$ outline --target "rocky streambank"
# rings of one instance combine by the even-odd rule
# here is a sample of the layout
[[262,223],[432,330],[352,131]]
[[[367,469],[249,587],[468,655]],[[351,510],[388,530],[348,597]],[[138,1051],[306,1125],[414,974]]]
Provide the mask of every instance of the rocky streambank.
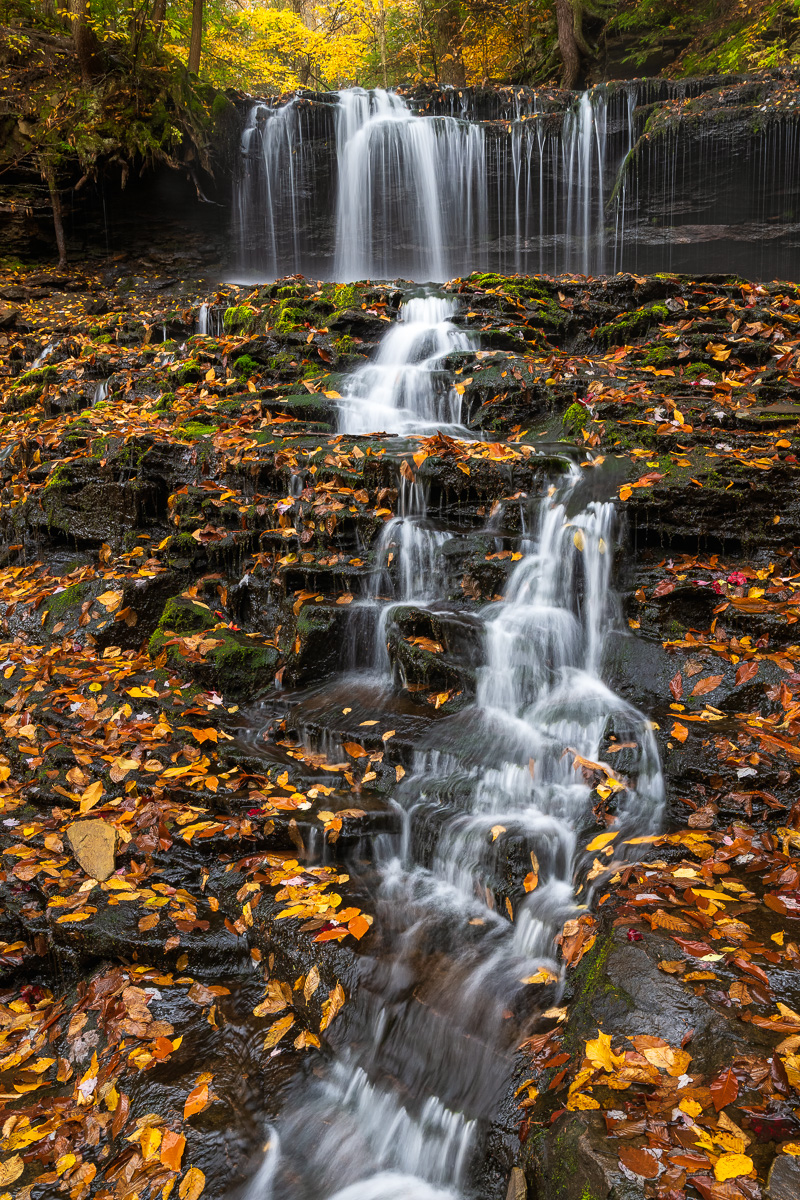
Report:
[[[398,831],[397,794],[409,785],[418,748],[439,744],[473,699],[483,652],[476,615],[503,595],[520,546],[525,503],[574,462],[584,497],[614,502],[621,522],[613,574],[621,605],[608,676],[616,690],[651,717],[665,774],[664,819],[633,847],[615,847],[614,818],[632,766],[625,729],[607,729],[602,762],[575,765],[596,792],[593,821],[579,832],[593,862],[584,882],[591,902],[559,935],[566,989],[546,974],[530,982],[510,1087],[499,1101],[471,1174],[479,1195],[565,1200],[789,1197],[798,1191],[800,1046],[797,754],[800,505],[797,490],[800,287],[725,276],[526,277],[474,275],[441,289],[459,305],[452,322],[475,337],[442,364],[442,385],[456,389],[471,437],[340,435],[337,421],[348,375],[374,356],[413,284],[332,285],[294,278],[252,289],[165,278],[130,264],[96,274],[21,271],[2,277],[2,567],[2,856],[3,1186],[24,1197],[222,1196],[258,1169],[268,1124],[303,1079],[316,1074],[357,1031],[392,934],[377,910],[370,873],[375,839]],[[337,688],[359,602],[375,584],[378,538],[413,480],[444,530],[446,616],[430,606],[399,605],[386,635],[394,687],[378,706],[370,690]],[[490,907],[509,922],[537,879],[511,838],[495,861]],[[417,1000],[438,963],[435,944],[415,967]]]

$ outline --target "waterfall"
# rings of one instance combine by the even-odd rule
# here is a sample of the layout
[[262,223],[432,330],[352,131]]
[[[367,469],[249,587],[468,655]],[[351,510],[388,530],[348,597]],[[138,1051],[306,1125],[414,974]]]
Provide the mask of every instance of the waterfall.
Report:
[[454,299],[429,295],[412,299],[402,304],[397,323],[391,326],[382,342],[375,361],[360,367],[347,384],[339,406],[339,430],[344,433],[389,432],[403,434],[429,431],[446,426],[452,433],[460,421],[461,401],[444,366],[447,355],[473,348],[474,338],[454,325],[451,320],[457,310]]
[[[789,270],[800,254],[798,227],[800,124],[794,111],[749,129],[746,139],[713,116],[708,121],[648,123],[656,106],[699,95],[704,81],[637,81],[599,85],[564,100],[523,89],[495,99],[450,91],[417,102],[388,91],[353,88],[334,93],[298,94],[286,102],[258,102],[251,107],[241,139],[235,221],[241,274],[263,279],[299,272],[317,279],[405,278],[437,282],[475,271],[599,274],[609,270],[737,271],[759,277]],[[737,137],[736,154],[726,138]]]
[[[524,531],[503,601],[487,604],[474,618],[482,632],[483,651],[475,702],[431,728],[431,747],[419,743],[413,769],[394,795],[402,831],[375,838],[369,902],[380,937],[378,956],[361,960],[359,984],[351,997],[347,1030],[332,1063],[295,1092],[249,1194],[252,1200],[456,1200],[468,1194],[487,1128],[509,1090],[516,1048],[543,1011],[558,1001],[564,982],[553,939],[591,894],[584,835],[596,825],[597,794],[588,770],[609,783],[607,824],[616,835],[615,860],[625,859],[624,839],[658,826],[664,795],[656,742],[646,717],[611,691],[602,679],[607,639],[620,636],[621,624],[611,582],[615,529],[614,504],[581,498],[584,471],[566,460],[537,496],[521,499]],[[381,641],[399,606],[448,612],[447,583],[439,552],[449,534],[428,511],[423,483],[400,472],[397,517],[387,523],[376,545],[376,571],[367,604],[378,610]],[[426,392],[454,336],[447,303],[430,297],[409,302],[402,322],[387,333],[371,384],[360,367],[347,390],[363,405],[375,403],[387,429],[407,428],[413,397]],[[363,688],[372,686],[370,711],[392,700],[385,659],[370,664],[384,674],[374,683],[352,674],[322,690],[322,705],[363,703]],[[513,874],[515,862],[536,877],[524,885]],[[504,518],[496,513],[484,533],[497,537]]]
[[339,185],[336,212],[336,247],[334,275],[337,280],[348,281],[364,278],[386,278],[399,275],[418,280],[441,280],[479,265],[480,238],[486,226],[487,202],[484,133],[482,126],[451,117],[418,118],[400,97],[380,89],[370,93],[359,88],[340,92],[337,119],[337,158]]

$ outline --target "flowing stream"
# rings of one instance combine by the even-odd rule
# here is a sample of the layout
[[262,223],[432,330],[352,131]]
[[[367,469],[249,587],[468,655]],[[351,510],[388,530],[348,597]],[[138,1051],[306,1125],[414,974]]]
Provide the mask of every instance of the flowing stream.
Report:
[[[590,898],[592,857],[583,848],[597,798],[581,767],[606,762],[609,774],[625,785],[615,793],[618,840],[657,826],[664,796],[654,736],[644,716],[609,690],[602,677],[607,639],[620,633],[611,577],[616,513],[611,503],[581,500],[582,470],[564,458],[538,496],[521,497],[523,528],[504,600],[486,605],[476,617],[482,647],[475,702],[458,714],[432,721],[410,772],[394,794],[401,831],[376,838],[367,885],[379,951],[361,959],[358,991],[348,1002],[346,1043],[320,1077],[304,1083],[269,1136],[267,1156],[250,1187],[250,1200],[441,1200],[473,1194],[491,1123],[510,1085],[515,1048],[562,992],[562,971],[553,943],[565,920],[579,914]],[[391,428],[427,431],[435,417],[458,421],[457,405],[442,402],[441,356],[460,339],[445,303],[430,297],[410,302],[374,365],[357,372],[342,402],[342,428]],[[374,583],[355,617],[356,648],[379,696],[393,690],[385,641],[398,607],[444,604],[442,551],[449,534],[427,510],[422,482],[398,479],[399,507],[376,545]],[[339,695],[364,684],[363,674],[338,682]]]

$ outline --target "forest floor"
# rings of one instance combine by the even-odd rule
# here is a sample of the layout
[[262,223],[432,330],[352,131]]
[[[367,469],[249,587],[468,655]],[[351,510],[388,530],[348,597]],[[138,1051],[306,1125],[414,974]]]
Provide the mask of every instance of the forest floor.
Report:
[[[164,280],[130,263],[88,274],[33,270],[0,275],[1,726],[0,1005],[3,1139],[0,1198],[220,1196],[257,1168],[263,1129],[294,1076],[321,1063],[343,1034],[363,959],[380,953],[380,934],[346,859],[393,822],[388,797],[410,767],[417,733],[469,703],[475,682],[432,614],[420,608],[390,651],[403,668],[405,721],[395,727],[359,705],[320,719],[339,748],[335,762],[309,750],[290,696],[338,671],[350,603],[367,587],[376,537],[395,511],[401,475],[423,478],[463,534],[448,587],[467,613],[502,595],[519,533],[510,516],[487,540],[484,519],[499,501],[541,489],[559,456],[572,452],[597,496],[615,499],[623,520],[616,563],[624,617],[610,682],[653,719],[665,771],[667,812],[638,863],[614,846],[614,803],[624,785],[624,745],[611,772],[599,763],[578,766],[597,789],[596,827],[586,831],[597,902],[562,931],[567,990],[521,1047],[503,1126],[508,1151],[493,1166],[501,1188],[518,1162],[537,1200],[603,1200],[606,1196],[752,1200],[800,1195],[800,805],[797,801],[800,715],[800,490],[800,287],[719,277],[509,278],[474,276],[447,286],[464,299],[459,324],[480,334],[480,346],[448,363],[476,441],[337,435],[335,418],[344,375],[363,362],[397,314],[403,285],[319,285],[295,279],[253,290]],[[495,899],[511,918],[525,891],[514,862]],[[199,306],[208,303],[211,334],[197,334]],[[532,1012],[546,992],[531,985]]]

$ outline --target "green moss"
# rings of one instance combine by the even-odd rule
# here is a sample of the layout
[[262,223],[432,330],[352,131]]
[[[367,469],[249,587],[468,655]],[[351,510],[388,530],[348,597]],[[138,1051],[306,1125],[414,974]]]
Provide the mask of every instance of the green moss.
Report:
[[175,392],[165,392],[160,395],[155,407],[156,411],[169,411],[176,400]]
[[88,598],[92,591],[91,584],[87,582],[73,584],[62,591],[48,598],[46,605],[49,619],[56,621],[62,618],[68,610],[79,606]]
[[643,366],[652,366],[658,368],[664,368],[669,366],[674,360],[674,352],[671,348],[664,346],[658,346],[651,349],[642,357],[641,362]]
[[293,305],[291,300],[287,299],[280,302],[272,322],[274,330],[281,332],[290,332],[305,327],[306,315],[303,310]]
[[[168,600],[153,634],[148,644],[148,650],[152,658],[157,656],[171,636],[195,633],[212,628],[218,622],[210,610],[186,598],[176,597]],[[173,655],[179,661],[181,656]]]
[[590,415],[587,410],[582,404],[575,402],[567,409],[562,418],[562,424],[565,430],[575,435],[583,429],[590,419]]
[[223,327],[227,333],[241,332],[250,328],[256,314],[254,309],[247,305],[229,307],[225,312],[223,318]]
[[195,440],[205,437],[210,436],[216,432],[216,426],[199,422],[187,422],[187,423],[174,429],[175,435],[185,440]]
[[683,379],[692,379],[704,377],[714,382],[718,381],[721,377],[720,372],[715,368],[707,364],[699,362],[687,364],[683,371]]
[[593,337],[600,346],[615,344],[626,344],[645,334],[655,324],[666,321],[670,314],[666,306],[662,304],[653,304],[618,316],[613,321],[596,328]]
[[234,360],[233,365],[234,372],[241,378],[249,377],[258,373],[261,368],[261,364],[248,355],[243,355]]
[[337,310],[342,310],[354,307],[360,307],[362,302],[361,295],[355,285],[339,285],[334,288],[333,297],[333,302]]
[[341,356],[345,356],[356,352],[357,347],[355,340],[351,335],[345,335],[333,340],[331,344],[336,353]]

